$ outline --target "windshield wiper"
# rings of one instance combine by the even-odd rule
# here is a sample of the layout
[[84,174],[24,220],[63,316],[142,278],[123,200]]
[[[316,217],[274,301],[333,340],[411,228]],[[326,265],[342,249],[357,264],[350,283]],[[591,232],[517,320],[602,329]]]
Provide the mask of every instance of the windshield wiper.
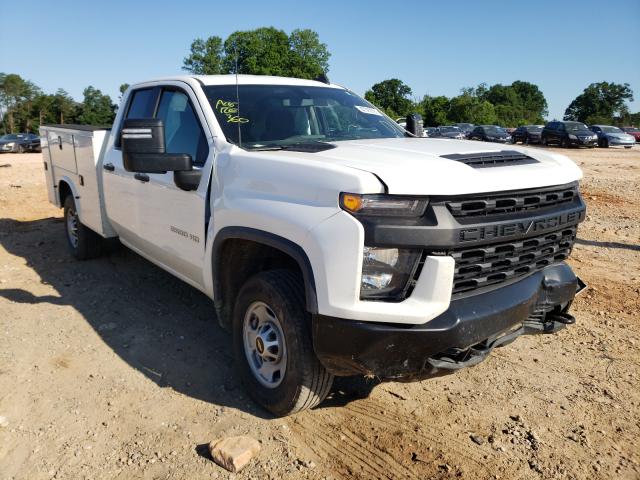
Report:
[[287,144],[277,145],[279,144],[269,144],[262,147],[252,148],[249,150],[254,151],[270,151],[285,150],[302,152],[313,153],[336,148],[336,146],[332,144],[314,140],[312,141],[303,141]]

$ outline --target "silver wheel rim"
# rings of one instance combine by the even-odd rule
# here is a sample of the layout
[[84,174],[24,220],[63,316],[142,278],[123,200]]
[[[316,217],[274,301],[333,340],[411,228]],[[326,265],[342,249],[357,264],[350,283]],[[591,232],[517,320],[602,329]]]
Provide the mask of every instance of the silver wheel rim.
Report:
[[260,384],[268,388],[277,388],[285,377],[287,359],[287,351],[282,328],[279,320],[273,310],[266,304],[262,302],[255,302],[250,305],[245,314],[243,325],[243,341],[246,358],[252,373]]
[[68,238],[70,243],[73,248],[77,248],[78,244],[78,226],[79,222],[78,218],[77,213],[73,207],[68,209],[66,222]]

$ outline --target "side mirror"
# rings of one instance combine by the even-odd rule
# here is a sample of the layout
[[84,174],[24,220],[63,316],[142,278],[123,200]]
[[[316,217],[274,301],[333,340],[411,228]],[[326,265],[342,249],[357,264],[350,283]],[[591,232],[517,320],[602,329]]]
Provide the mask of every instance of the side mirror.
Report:
[[121,133],[121,138],[123,165],[125,171],[145,173],[165,173],[169,171],[192,171],[192,160],[190,154],[177,154],[165,153],[164,125],[161,119],[149,119],[125,119]]
[[423,132],[422,121],[422,117],[417,113],[407,115],[406,120],[406,130],[412,134],[418,137],[422,137]]

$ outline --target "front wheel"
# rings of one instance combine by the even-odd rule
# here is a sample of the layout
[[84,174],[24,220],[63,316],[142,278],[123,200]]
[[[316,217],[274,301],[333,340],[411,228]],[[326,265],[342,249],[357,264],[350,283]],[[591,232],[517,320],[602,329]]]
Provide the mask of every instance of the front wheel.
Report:
[[273,270],[260,273],[251,278],[241,289],[235,305],[233,320],[234,352],[236,366],[247,390],[253,399],[276,416],[284,416],[317,406],[327,397],[334,378],[320,363],[313,350],[311,335],[311,316],[305,309],[304,291],[301,279],[293,272],[286,270]]
[[82,224],[80,220],[73,196],[68,194],[64,202],[64,219],[66,236],[69,249],[72,255],[79,260],[84,260],[96,257],[101,253],[102,242],[102,238],[97,234]]
[[562,138],[561,142],[560,143],[560,147],[563,148],[569,148],[569,144],[566,138]]
[[604,138],[606,139],[603,139],[602,146],[604,148],[609,148],[609,143],[608,139]]

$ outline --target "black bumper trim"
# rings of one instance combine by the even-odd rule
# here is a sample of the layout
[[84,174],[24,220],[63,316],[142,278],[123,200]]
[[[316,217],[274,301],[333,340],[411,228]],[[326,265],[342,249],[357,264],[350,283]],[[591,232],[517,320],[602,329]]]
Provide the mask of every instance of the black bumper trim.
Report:
[[[561,263],[547,267],[517,282],[489,292],[453,300],[447,311],[427,323],[419,325],[402,325],[355,321],[317,315],[313,316],[313,343],[316,354],[323,365],[334,375],[373,375],[383,379],[396,379],[435,376],[445,373],[448,360],[452,370],[478,363],[486,357],[494,347],[506,344],[522,334],[535,333],[553,333],[570,323],[567,311],[579,287],[579,281],[567,264]],[[459,360],[460,354],[469,359],[469,365]]]

